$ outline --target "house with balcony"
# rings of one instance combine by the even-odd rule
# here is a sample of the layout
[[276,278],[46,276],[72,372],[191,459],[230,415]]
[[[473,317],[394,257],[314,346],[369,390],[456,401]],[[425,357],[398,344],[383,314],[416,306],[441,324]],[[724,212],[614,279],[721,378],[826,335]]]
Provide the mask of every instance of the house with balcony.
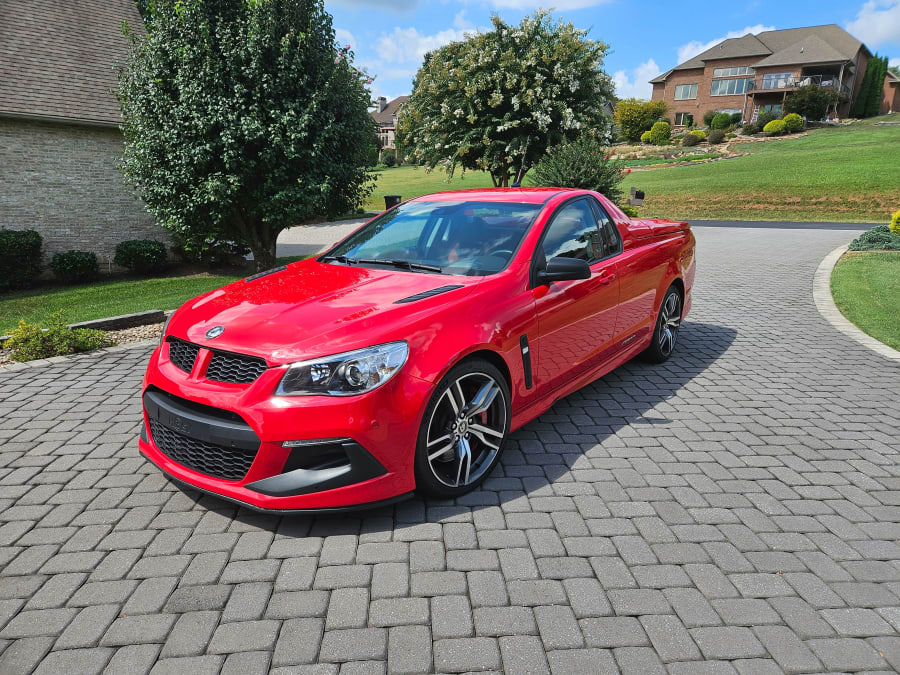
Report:
[[844,94],[841,102],[831,107],[827,115],[832,118],[846,117],[858,93],[871,52],[863,43],[836,24],[768,31],[725,40],[653,79],[652,99],[667,101],[675,127],[687,125],[690,119],[699,121],[708,112],[740,113],[744,121],[755,121],[761,111],[770,111],[779,114],[788,93],[796,88],[813,83],[832,88]]

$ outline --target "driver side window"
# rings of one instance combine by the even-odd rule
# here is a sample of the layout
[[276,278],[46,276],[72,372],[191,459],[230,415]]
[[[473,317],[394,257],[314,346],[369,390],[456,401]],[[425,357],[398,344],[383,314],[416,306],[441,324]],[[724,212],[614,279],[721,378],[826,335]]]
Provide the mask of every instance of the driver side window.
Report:
[[603,257],[603,241],[593,212],[587,201],[583,199],[564,206],[555,216],[544,238],[542,245],[546,260],[556,257],[568,257],[590,261]]

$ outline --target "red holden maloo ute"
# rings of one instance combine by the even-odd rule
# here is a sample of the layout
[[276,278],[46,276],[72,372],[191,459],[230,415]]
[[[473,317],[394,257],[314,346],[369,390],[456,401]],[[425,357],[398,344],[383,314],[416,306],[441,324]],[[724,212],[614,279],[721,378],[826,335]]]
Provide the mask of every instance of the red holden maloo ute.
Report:
[[508,435],[552,406],[554,402],[643,352],[652,362],[666,361],[675,349],[680,324],[690,308],[695,266],[695,240],[687,222],[630,219],[606,198],[594,192],[567,189],[513,188],[444,192],[409,200],[375,217],[322,255],[250,276],[187,302],[172,315],[150,360],[142,390],[145,425],[139,442],[141,452],[172,479],[256,510],[325,512],[397,501],[415,492],[441,499],[457,497],[480,485],[499,461]]

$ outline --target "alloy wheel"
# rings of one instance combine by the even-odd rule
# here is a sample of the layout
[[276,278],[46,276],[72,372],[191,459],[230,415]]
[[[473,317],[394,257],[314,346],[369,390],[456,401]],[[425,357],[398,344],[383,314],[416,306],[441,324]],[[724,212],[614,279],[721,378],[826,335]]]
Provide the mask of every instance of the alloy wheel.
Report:
[[677,339],[680,325],[681,311],[680,307],[681,303],[679,293],[672,291],[666,298],[661,309],[660,318],[660,326],[658,339],[659,349],[663,356],[669,356],[674,349]]
[[491,467],[505,437],[507,426],[507,408],[504,392],[495,379],[486,373],[474,372],[462,375],[451,383],[441,396],[433,410],[426,434],[426,448],[428,464],[435,478],[446,487],[458,488],[475,483]]

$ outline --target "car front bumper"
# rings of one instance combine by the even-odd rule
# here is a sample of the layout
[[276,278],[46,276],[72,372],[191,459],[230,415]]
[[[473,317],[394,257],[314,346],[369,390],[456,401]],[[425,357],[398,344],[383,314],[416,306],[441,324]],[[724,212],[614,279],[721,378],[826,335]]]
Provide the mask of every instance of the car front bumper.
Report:
[[415,487],[413,461],[420,421],[432,384],[401,373],[373,392],[351,397],[311,396],[277,397],[272,394],[284,370],[270,367],[250,386],[215,382],[181,370],[168,360],[165,344],[153,353],[142,388],[144,423],[139,444],[141,454],[176,481],[254,509],[270,511],[333,511],[392,502],[411,493]]

